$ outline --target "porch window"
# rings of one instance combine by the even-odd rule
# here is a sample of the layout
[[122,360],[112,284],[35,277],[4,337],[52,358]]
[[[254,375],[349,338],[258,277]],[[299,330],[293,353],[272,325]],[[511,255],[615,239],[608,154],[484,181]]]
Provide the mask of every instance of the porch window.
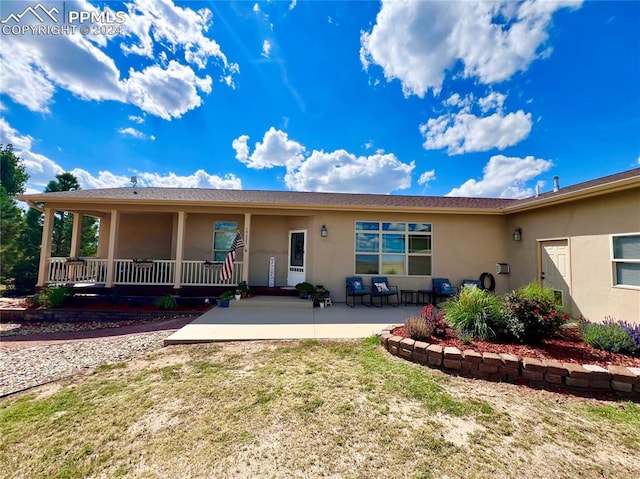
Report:
[[227,255],[236,235],[238,228],[237,222],[229,221],[214,222],[213,255],[213,261],[220,262],[224,262]]
[[623,286],[640,287],[640,234],[631,234],[629,235],[616,235],[612,236],[612,246],[613,282],[614,286]]
[[431,275],[431,240],[432,228],[430,223],[384,222],[357,221],[355,227],[355,274],[362,274],[407,275],[424,276]]

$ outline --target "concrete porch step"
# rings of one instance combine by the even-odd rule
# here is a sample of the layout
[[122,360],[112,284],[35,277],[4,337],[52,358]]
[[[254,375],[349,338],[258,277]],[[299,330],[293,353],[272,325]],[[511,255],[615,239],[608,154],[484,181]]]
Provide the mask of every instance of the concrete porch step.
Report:
[[313,302],[309,299],[300,299],[299,297],[287,296],[264,296],[260,295],[254,297],[237,300],[232,299],[229,303],[229,308],[269,308],[276,307],[290,309],[313,309]]

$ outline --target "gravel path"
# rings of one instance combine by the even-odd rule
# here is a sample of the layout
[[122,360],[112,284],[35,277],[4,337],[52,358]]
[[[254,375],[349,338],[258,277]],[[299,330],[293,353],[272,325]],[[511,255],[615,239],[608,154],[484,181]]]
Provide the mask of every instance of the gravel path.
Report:
[[28,342],[18,344],[0,343],[0,397],[19,391],[84,372],[103,364],[132,360],[149,352],[163,347],[163,340],[175,331],[175,329],[164,330],[99,338]]

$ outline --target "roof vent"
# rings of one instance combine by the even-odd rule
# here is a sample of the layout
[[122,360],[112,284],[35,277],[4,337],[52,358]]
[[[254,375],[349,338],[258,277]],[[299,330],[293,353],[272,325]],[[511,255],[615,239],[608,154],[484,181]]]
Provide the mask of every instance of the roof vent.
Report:
[[138,186],[137,185],[137,177],[135,176],[131,176],[130,181],[132,183],[132,187]]
[[540,196],[541,190],[541,185],[539,181],[537,184],[536,182],[536,191],[535,195],[536,197]]
[[555,192],[559,191],[560,187],[559,182],[559,175],[558,177],[557,175],[553,177],[554,185],[553,191]]

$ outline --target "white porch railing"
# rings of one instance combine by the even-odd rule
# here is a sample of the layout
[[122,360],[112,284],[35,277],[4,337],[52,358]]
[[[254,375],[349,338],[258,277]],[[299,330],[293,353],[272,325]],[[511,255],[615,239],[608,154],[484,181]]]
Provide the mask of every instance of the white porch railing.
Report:
[[242,281],[243,266],[243,262],[235,262],[234,265],[232,277],[224,281],[220,279],[222,268],[222,263],[210,263],[199,261],[191,261],[187,260],[182,263],[182,273],[181,284],[190,286],[195,285],[235,285]]
[[78,261],[71,261],[67,258],[62,258],[58,257],[50,259],[46,283],[50,284],[67,283],[71,282],[76,283],[93,283],[102,284],[106,282],[107,263],[107,259],[87,258],[83,258]]
[[[173,285],[175,281],[175,260],[154,260],[147,262],[137,262],[131,259],[117,259],[114,263],[114,284],[125,285]],[[107,274],[107,259],[83,258],[79,261],[70,261],[66,258],[57,257],[49,259],[46,284],[82,283],[106,284]],[[222,264],[188,260],[183,262],[181,285],[188,286],[233,286],[242,281],[243,267],[242,262],[235,262],[232,277],[224,281],[220,280]]]

